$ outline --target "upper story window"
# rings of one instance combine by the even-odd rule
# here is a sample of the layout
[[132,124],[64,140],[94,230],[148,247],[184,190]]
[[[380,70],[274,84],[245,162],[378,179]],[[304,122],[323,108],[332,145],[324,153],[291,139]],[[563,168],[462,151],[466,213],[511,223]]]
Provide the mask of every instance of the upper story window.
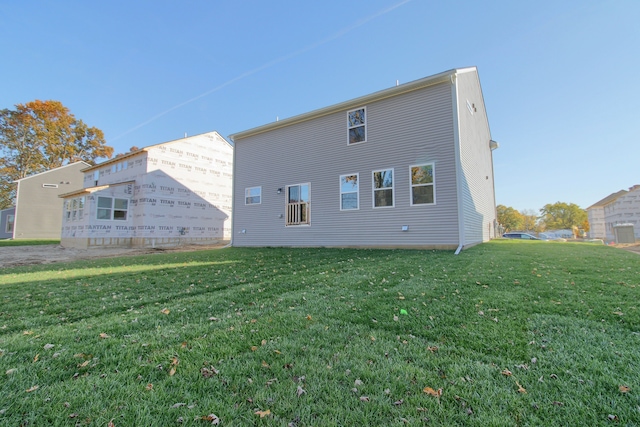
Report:
[[358,109],[352,110],[347,112],[348,118],[348,144],[354,144],[362,142],[366,142],[367,137],[366,126],[366,106]]
[[104,220],[126,220],[128,211],[128,199],[105,197],[98,197],[97,219]]
[[381,207],[394,207],[394,192],[393,173],[393,169],[385,169],[387,170],[374,171],[372,176],[373,180],[373,204],[374,208]]
[[43,183],[42,186],[44,188],[58,188],[58,184],[53,184]]
[[435,204],[435,200],[434,163],[421,165],[411,166],[410,170],[411,178],[411,205],[426,204]]
[[355,210],[359,209],[359,178],[358,174],[340,175],[340,210]]
[[256,204],[261,204],[261,187],[252,187],[250,188],[246,188],[245,191],[245,205]]

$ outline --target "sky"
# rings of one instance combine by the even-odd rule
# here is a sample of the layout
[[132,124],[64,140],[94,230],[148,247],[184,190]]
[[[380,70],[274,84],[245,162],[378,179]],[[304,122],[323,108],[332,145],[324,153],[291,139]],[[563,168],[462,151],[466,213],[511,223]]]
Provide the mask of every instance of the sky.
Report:
[[640,0],[483,0],[328,0],[318,1],[270,0],[130,0],[88,1],[0,0],[0,110],[35,100],[60,100],[77,118],[104,131],[107,143],[117,153],[215,130],[227,139],[231,134],[338,103],[455,68],[478,67],[492,138],[501,144],[493,153],[496,203],[537,213],[545,204],[558,202],[575,203],[584,209],[612,193],[640,183],[640,24]]

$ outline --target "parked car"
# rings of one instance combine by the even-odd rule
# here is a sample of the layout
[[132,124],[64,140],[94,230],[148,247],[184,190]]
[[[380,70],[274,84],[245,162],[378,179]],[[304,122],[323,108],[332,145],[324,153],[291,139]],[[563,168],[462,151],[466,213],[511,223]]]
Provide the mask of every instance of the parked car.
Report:
[[535,240],[541,240],[539,238],[527,233],[517,232],[509,232],[502,235],[503,238],[512,239]]

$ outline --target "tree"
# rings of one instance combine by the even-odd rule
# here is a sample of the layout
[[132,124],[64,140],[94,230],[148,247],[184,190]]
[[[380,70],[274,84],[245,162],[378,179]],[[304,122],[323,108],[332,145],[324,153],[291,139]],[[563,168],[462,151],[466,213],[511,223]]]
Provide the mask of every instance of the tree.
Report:
[[523,215],[514,208],[501,205],[496,206],[498,221],[501,226],[504,227],[504,232],[522,229],[524,221]]
[[553,204],[547,204],[540,210],[546,229],[574,229],[572,227],[583,228],[588,221],[587,212],[579,207],[578,205],[571,203],[557,202]]
[[538,216],[536,214],[535,210],[530,209],[527,209],[520,211],[523,219],[523,223],[522,226],[524,230],[538,232],[542,231]]
[[102,157],[111,158],[114,149],[106,145],[103,132],[95,127],[90,127],[70,113],[69,109],[60,102],[51,100],[45,101],[36,100],[25,104],[17,104],[15,110],[4,109],[0,111],[0,209],[11,206],[15,195],[14,181],[80,160],[95,165],[95,160]]

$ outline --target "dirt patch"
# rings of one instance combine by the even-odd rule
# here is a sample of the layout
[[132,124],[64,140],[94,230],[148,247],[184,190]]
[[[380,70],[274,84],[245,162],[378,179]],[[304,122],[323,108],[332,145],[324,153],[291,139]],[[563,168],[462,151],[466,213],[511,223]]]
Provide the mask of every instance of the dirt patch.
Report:
[[134,249],[122,248],[95,248],[87,249],[65,248],[60,245],[34,245],[32,246],[16,246],[0,247],[0,268],[25,265],[42,264],[47,264],[59,262],[67,262],[79,260],[104,258],[131,255],[138,255],[154,253],[176,252],[180,252],[221,248],[224,245],[192,245],[161,249],[141,248]]
[[632,252],[639,254],[640,254],[640,244],[629,244],[627,245],[616,245],[618,248]]

